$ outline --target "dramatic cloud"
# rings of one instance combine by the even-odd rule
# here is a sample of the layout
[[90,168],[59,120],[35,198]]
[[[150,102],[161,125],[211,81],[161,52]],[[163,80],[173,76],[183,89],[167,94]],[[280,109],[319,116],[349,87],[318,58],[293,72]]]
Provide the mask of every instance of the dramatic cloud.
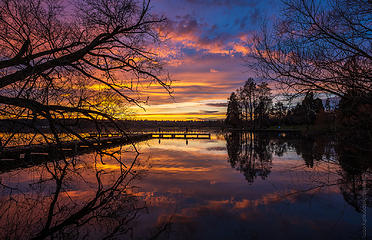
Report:
[[[168,25],[165,28],[161,29],[162,33],[168,37],[172,49],[178,49],[179,51],[183,51],[188,55],[198,53],[210,54],[231,55],[236,54],[247,55],[251,52],[252,42],[246,34],[239,32],[234,34],[234,33],[219,32],[220,30],[217,25],[210,26],[209,24],[200,22],[194,17],[190,15],[186,15],[181,17],[177,15],[176,20],[170,20]],[[248,18],[244,17],[242,21],[246,22]],[[246,23],[237,23],[238,25],[242,26]]]
[[256,0],[250,0],[252,1],[246,0],[237,0],[233,1],[229,0],[186,0],[187,2],[201,5],[214,6],[230,7],[234,6],[249,7],[254,7],[260,1]]
[[223,102],[224,103],[210,103],[206,104],[207,106],[218,107],[225,107],[223,108],[227,107],[227,103]]
[[143,91],[143,96],[149,96],[148,106],[146,111],[134,108],[133,111],[137,113],[139,118],[158,119],[224,119],[227,99],[231,92],[240,87],[248,77],[254,77],[252,71],[243,65],[243,59],[252,53],[253,45],[253,36],[260,27],[260,21],[265,16],[273,16],[278,8],[278,2],[269,0],[260,1],[256,0],[237,0],[233,1],[227,0],[182,0],[178,1],[168,0],[153,0],[153,12],[168,17],[168,24],[159,31],[166,36],[163,47],[157,50],[159,57],[163,59],[173,81],[172,86],[173,92],[171,96],[159,86],[153,86]]

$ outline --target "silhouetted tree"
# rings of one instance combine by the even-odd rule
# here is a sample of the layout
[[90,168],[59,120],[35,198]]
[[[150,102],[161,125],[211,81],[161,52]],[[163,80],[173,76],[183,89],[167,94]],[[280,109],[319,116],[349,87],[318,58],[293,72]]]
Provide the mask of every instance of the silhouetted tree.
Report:
[[45,119],[50,132],[54,134],[54,140],[43,134],[45,130],[32,122],[24,122],[26,127],[43,136],[46,142],[60,142],[60,132],[78,138],[82,138],[79,131],[65,125],[61,119],[72,119],[87,118],[97,122],[97,131],[104,131],[103,120],[113,123],[109,126],[117,131],[124,131],[114,121],[123,108],[123,103],[139,104],[141,100],[135,97],[143,84],[154,83],[159,84],[169,91],[167,83],[168,77],[163,74],[161,61],[151,50],[160,43],[158,29],[165,20],[150,14],[150,1],[120,0],[78,0],[67,6],[66,2],[43,0],[34,1],[24,0],[0,0],[0,118],[17,119]]
[[248,79],[244,84],[244,86],[240,89],[239,90],[239,95],[242,106],[242,111],[243,109],[245,110],[244,114],[246,123],[247,126],[248,118],[250,119],[251,127],[252,127],[254,120],[254,111],[256,107],[257,103],[257,93],[256,84],[253,78],[248,78]]
[[265,82],[260,83],[262,84],[257,85],[257,90],[256,88],[258,98],[257,101],[257,105],[254,111],[255,116],[255,120],[260,128],[267,126],[269,123],[269,115],[272,102],[270,90],[267,83]]
[[[286,0],[282,19],[275,24],[272,31],[268,31],[271,27],[265,28],[261,36],[257,36],[257,54],[254,56],[258,63],[257,67],[258,73],[263,74],[264,78],[279,82],[289,89],[301,92],[306,91],[315,91],[326,92],[344,98],[348,98],[347,93],[352,89],[359,92],[368,93],[372,91],[372,63],[371,38],[372,34],[371,21],[372,3],[366,0],[339,0],[328,2],[317,0]],[[367,101],[372,104],[371,100]]]
[[316,116],[320,111],[324,111],[324,108],[321,99],[318,98],[314,99],[314,95],[313,92],[308,92],[310,93],[307,93],[303,101],[302,102],[302,107],[305,113],[306,118],[306,122],[307,124],[311,124],[315,122]]
[[244,125],[240,125],[245,128],[248,124],[248,117],[250,120],[250,125],[251,129],[256,129],[256,124],[260,127],[266,126],[268,124],[270,109],[272,102],[270,91],[267,83],[263,82],[257,85],[253,78],[249,78],[245,83],[243,87],[238,89],[234,94],[237,99],[239,104],[239,108],[241,119],[241,124],[245,119]]
[[272,107],[271,111],[271,115],[276,124],[280,124],[279,125],[283,124],[283,123],[285,119],[286,114],[287,116],[287,107],[281,101],[277,101]]
[[305,96],[301,103],[297,103],[297,104],[294,108],[289,111],[288,110],[287,118],[287,122],[290,124],[306,124],[308,125],[313,124],[316,119],[317,115],[321,112],[324,112],[324,108],[321,99],[317,98],[314,99],[314,95],[312,92],[308,92]]
[[324,108],[326,110],[324,111],[330,112],[331,110],[331,106],[329,97],[328,99],[327,97]]
[[[346,95],[348,96],[341,99],[338,105],[337,110],[337,122],[339,129],[341,129],[345,135],[346,138],[352,138],[358,141],[372,141],[372,120],[371,116],[372,112],[372,105],[368,103],[370,101],[372,101],[372,93],[366,94],[359,92],[353,91],[349,91]],[[366,99],[371,99],[368,101]]]
[[241,124],[240,117],[240,108],[237,96],[236,96],[235,92],[232,92],[229,99],[228,100],[227,115],[225,120],[226,124],[236,127],[240,125]]

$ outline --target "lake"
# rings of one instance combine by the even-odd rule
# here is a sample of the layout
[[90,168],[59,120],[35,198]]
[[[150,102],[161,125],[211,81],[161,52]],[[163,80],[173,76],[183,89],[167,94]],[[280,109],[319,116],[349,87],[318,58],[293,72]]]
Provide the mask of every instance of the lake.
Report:
[[258,134],[234,132],[225,134],[212,134],[211,139],[153,139],[138,143],[134,146],[124,146],[107,149],[105,154],[89,153],[56,162],[51,161],[40,165],[9,171],[2,171],[0,175],[0,239],[7,239],[181,239],[366,239],[372,235],[372,166],[370,153],[332,140],[321,139],[311,140],[291,134]]

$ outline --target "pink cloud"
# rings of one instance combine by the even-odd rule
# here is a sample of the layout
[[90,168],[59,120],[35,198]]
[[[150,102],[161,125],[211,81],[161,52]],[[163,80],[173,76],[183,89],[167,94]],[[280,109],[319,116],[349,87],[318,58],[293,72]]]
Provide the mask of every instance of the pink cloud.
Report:
[[212,37],[203,35],[202,29],[206,27],[206,24],[199,23],[197,20],[189,15],[180,17],[175,21],[170,21],[165,27],[160,30],[162,34],[167,36],[168,44],[171,49],[178,49],[179,52],[181,48],[189,48],[206,53],[224,55],[230,55],[239,54],[244,56],[252,53],[250,45],[252,44],[252,34],[243,34],[231,35],[225,34]]

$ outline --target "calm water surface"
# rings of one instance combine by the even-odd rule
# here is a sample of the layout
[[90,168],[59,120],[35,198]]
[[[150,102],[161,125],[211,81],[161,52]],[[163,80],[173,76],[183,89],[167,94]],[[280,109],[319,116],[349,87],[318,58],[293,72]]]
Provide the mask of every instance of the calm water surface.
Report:
[[155,139],[137,144],[138,155],[131,146],[117,147],[108,151],[113,157],[91,153],[78,156],[72,159],[1,173],[0,239],[52,238],[67,239],[168,239],[367,239],[372,233],[372,183],[371,160],[369,155],[332,141],[306,140],[297,137],[273,136],[232,133],[225,135],[212,135],[211,139],[195,140]]

